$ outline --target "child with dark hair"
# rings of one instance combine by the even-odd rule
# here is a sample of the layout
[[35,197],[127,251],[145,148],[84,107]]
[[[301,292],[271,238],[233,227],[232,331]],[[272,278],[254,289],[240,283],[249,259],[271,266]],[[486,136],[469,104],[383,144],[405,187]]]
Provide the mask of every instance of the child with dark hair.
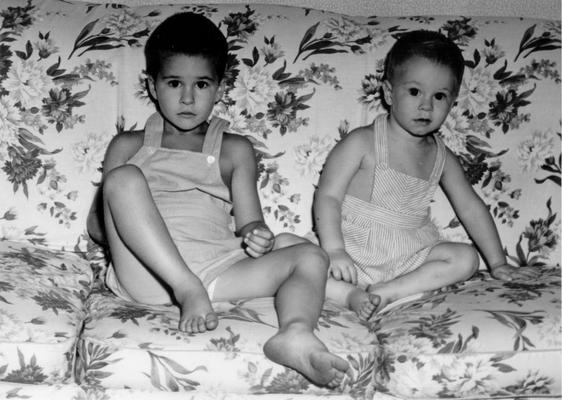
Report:
[[112,261],[106,280],[108,287],[118,296],[131,301],[148,304],[176,303],[180,309],[179,330],[198,333],[217,328],[218,319],[211,302],[274,296],[280,330],[264,344],[264,352],[273,361],[295,369],[317,384],[332,387],[339,385],[350,368],[346,361],[331,353],[314,333],[324,300],[328,266],[328,257],[321,248],[290,234],[274,235],[264,222],[257,191],[257,165],[251,143],[244,136],[227,133],[228,123],[218,118],[208,119],[216,102],[220,100],[225,88],[224,79],[228,43],[220,30],[204,16],[191,13],[180,13],[170,17],[157,27],[148,40],[145,48],[148,90],[159,111],[148,119],[144,131],[118,134],[110,143],[103,162],[102,200],[104,229],[97,217],[99,211],[94,203],[88,222],[88,230],[94,239],[108,244]]
[[368,319],[373,313],[392,301],[421,292],[435,289],[470,278],[478,268],[479,260],[477,251],[471,245],[442,240],[430,217],[429,208],[436,188],[440,185],[450,201],[458,217],[483,255],[494,277],[507,280],[533,277],[537,273],[531,268],[518,268],[508,265],[496,227],[487,207],[466,179],[459,161],[436,134],[455,102],[462,81],[464,62],[460,49],[450,40],[438,32],[419,30],[402,34],[387,55],[382,90],[389,113],[378,116],[372,124],[355,129],[335,146],[328,158],[321,176],[314,203],[315,219],[321,245],[330,257],[330,276],[327,287],[327,296],[354,310],[362,318]]

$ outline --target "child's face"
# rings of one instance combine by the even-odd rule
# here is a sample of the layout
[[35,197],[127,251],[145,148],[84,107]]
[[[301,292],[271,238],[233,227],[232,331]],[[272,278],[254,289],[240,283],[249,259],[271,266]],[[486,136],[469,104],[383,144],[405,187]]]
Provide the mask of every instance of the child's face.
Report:
[[450,68],[433,62],[425,58],[419,57],[414,57],[399,67],[392,82],[385,81],[383,86],[385,100],[391,107],[391,121],[396,123],[411,135],[421,137],[436,131],[445,120],[456,98],[456,91],[455,78]]
[[148,87],[153,98],[157,100],[160,111],[167,122],[180,131],[191,131],[201,126],[208,118],[211,113],[215,103],[223,96],[224,86],[218,79],[210,61],[204,57],[178,54],[169,57],[164,60],[156,79],[149,78]]

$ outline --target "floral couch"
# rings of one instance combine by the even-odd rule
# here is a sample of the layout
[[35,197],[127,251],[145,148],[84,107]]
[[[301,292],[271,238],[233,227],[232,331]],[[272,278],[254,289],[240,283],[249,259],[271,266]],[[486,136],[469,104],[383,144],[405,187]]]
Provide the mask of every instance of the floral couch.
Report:
[[[560,196],[561,174],[560,21],[471,16],[353,17],[301,8],[269,5],[149,6],[136,7],[57,0],[2,0],[0,10],[0,398],[63,399],[235,399],[266,395],[272,399],[323,397],[332,399],[547,398],[562,396],[560,301]],[[227,35],[230,49],[226,94],[215,113],[231,122],[231,130],[252,140],[259,162],[259,189],[265,216],[273,230],[312,235],[311,198],[327,153],[352,128],[367,123],[383,111],[378,92],[384,55],[400,32],[421,28],[439,30],[454,40],[464,52],[467,67],[457,104],[440,133],[447,145],[458,155],[467,176],[488,205],[498,227],[511,264],[540,269],[537,280],[505,283],[491,279],[484,267],[468,282],[391,304],[368,323],[361,323],[351,312],[326,302],[317,331],[330,349],[349,361],[353,373],[337,391],[316,387],[295,372],[268,361],[260,348],[277,326],[271,298],[215,304],[221,320],[217,331],[195,336],[177,331],[178,309],[172,306],[148,307],[117,300],[103,285],[107,256],[85,233],[86,216],[99,180],[105,146],[117,132],[140,128],[154,109],[144,91],[142,47],[151,30],[168,15],[184,9],[208,15]],[[432,215],[445,239],[470,241],[441,192],[432,204]]]

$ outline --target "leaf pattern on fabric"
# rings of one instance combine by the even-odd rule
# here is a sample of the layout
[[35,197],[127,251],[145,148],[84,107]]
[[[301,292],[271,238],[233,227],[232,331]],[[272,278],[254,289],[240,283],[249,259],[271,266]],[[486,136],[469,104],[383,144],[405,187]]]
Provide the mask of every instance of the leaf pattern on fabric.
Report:
[[[169,5],[136,7],[53,0],[3,1],[0,7],[0,193],[4,193],[0,207],[0,397],[32,397],[36,386],[45,386],[76,399],[105,399],[128,385],[139,400],[152,390],[203,393],[222,399],[225,392],[330,398],[372,399],[375,392],[410,398],[458,398],[560,396],[560,186],[561,182],[560,83],[560,21],[460,16],[415,16],[404,18],[352,17],[296,7],[265,5]],[[464,167],[466,177],[488,206],[497,225],[511,264],[541,269],[541,278],[526,282],[498,282],[481,270],[471,281],[444,288],[386,310],[365,324],[352,313],[326,302],[316,332],[329,348],[349,362],[353,373],[337,391],[316,387],[294,371],[274,364],[263,355],[262,344],[275,332],[277,321],[270,299],[216,304],[220,327],[207,335],[189,335],[177,329],[179,314],[176,306],[142,306],[114,298],[103,285],[108,255],[90,240],[85,230],[86,213],[101,179],[101,165],[108,142],[119,132],[139,130],[155,108],[146,95],[142,49],[151,30],[170,14],[185,10],[205,14],[219,26],[229,41],[225,96],[214,113],[230,121],[230,130],[250,139],[258,161],[258,187],[265,217],[272,230],[312,235],[311,202],[321,169],[331,148],[354,128],[371,122],[384,108],[380,94],[384,55],[400,34],[417,28],[439,30],[460,45],[467,63],[457,102],[439,133]],[[441,192],[432,205],[432,217],[445,240],[471,241]],[[81,386],[70,384],[74,377]]]

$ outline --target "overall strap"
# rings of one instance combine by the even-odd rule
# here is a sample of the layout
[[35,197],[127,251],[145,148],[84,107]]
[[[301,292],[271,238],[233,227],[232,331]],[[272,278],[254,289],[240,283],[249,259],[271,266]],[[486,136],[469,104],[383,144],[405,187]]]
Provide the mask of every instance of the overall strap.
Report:
[[228,128],[230,124],[229,122],[221,118],[217,117],[213,117],[209,123],[202,149],[202,153],[212,155],[218,159],[220,155],[223,134]]
[[374,146],[375,166],[389,166],[388,153],[388,141],[387,137],[388,117],[387,113],[377,116],[373,124],[374,130]]
[[371,184],[370,193],[370,201],[372,202],[375,195],[375,183],[378,167],[384,167],[388,166],[388,157],[387,132],[387,122],[388,114],[384,113],[376,117],[373,123],[373,151],[375,162],[375,164],[371,172],[371,175],[369,180]]
[[436,135],[434,135],[435,140],[437,145],[437,151],[434,168],[429,179],[430,182],[438,183],[441,177],[443,169],[445,164],[446,158],[446,147],[441,138]]
[[153,147],[161,147],[163,128],[164,121],[161,115],[157,111],[147,119],[144,130],[144,140],[143,145]]

